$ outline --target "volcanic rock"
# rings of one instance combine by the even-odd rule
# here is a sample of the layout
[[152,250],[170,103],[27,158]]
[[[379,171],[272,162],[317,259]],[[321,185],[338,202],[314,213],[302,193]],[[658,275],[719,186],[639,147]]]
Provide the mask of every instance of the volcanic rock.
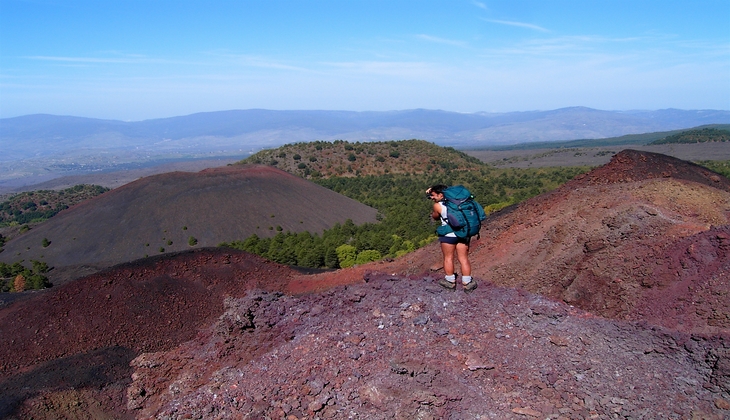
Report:
[[[140,353],[168,349],[195,337],[197,330],[210,324],[223,312],[225,298],[244,297],[249,289],[276,291],[283,289],[296,271],[245,252],[219,248],[210,248],[154,257],[120,265],[36,294],[0,309],[0,419],[8,416],[24,401],[30,398],[28,405],[35,410],[48,404],[52,407],[21,418],[36,417],[46,412],[50,418],[57,418],[65,411],[49,401],[68,402],[68,397],[89,408],[100,401],[107,404],[97,407],[100,413],[120,413],[119,404],[125,405],[120,395],[131,379],[130,361]],[[37,394],[44,395],[40,400],[31,400]]]
[[243,298],[227,300],[225,312],[194,339],[168,352],[143,354],[132,361],[134,380],[128,389],[127,406],[137,419],[324,418],[412,419],[481,418],[616,418],[719,418],[728,413],[714,402],[727,400],[727,372],[717,374],[717,353],[730,344],[603,319],[556,301],[521,291],[493,286],[481,287],[471,294],[443,290],[432,278],[412,279],[388,276],[366,283],[338,287],[328,292],[295,297],[274,293],[252,292]]

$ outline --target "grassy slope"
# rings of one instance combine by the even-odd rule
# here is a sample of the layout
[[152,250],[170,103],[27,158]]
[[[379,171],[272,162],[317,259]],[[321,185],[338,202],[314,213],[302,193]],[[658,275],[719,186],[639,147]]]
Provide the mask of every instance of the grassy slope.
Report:
[[0,204],[0,227],[14,223],[21,224],[46,220],[62,210],[106,192],[109,189],[95,185],[78,185],[60,191],[50,190],[40,190],[20,193],[12,196]]
[[299,143],[285,145],[280,148],[260,151],[240,163],[258,163],[272,165],[293,174],[312,179],[338,176],[349,177],[373,175],[420,174],[456,170],[477,170],[485,166],[482,162],[452,148],[444,148],[423,140],[407,140],[403,141],[351,143],[346,141]]
[[[523,143],[508,146],[477,148],[472,150],[520,150],[543,149],[573,148],[584,147],[625,146],[628,145],[646,145],[666,137],[680,134],[688,130],[682,129],[663,132],[658,132],[626,135],[618,137],[599,139],[582,139],[566,141],[537,142]],[[726,130],[730,129],[730,124],[713,124],[694,128],[691,130],[697,130],[705,128],[712,128],[722,130]]]
[[689,144],[709,142],[726,142],[730,140],[730,130],[725,129],[711,128],[706,127],[704,128],[684,131],[680,133],[668,136],[651,142],[652,145],[661,144]]

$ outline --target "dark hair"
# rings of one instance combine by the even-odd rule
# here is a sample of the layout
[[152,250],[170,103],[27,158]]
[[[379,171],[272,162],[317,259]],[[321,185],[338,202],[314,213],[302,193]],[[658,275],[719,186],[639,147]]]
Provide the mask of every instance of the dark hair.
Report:
[[433,193],[442,194],[448,188],[446,185],[440,184],[436,184],[427,189],[427,194]]

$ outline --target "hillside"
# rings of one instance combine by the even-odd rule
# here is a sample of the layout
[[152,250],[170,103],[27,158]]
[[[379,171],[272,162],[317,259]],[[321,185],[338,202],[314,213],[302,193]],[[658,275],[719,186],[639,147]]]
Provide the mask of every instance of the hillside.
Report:
[[483,147],[471,148],[468,150],[490,150],[499,151],[514,150],[555,149],[569,148],[596,147],[606,147],[621,148],[627,146],[633,146],[655,144],[664,144],[659,142],[667,137],[680,136],[687,132],[713,133],[716,131],[726,131],[730,128],[730,124],[711,124],[709,125],[696,127],[690,130],[682,129],[667,131],[648,132],[639,134],[629,134],[616,137],[579,139],[575,140],[520,143],[511,145],[488,147]]
[[109,189],[96,185],[89,185],[79,184],[59,191],[51,190],[40,190],[21,193],[12,195],[6,200],[0,203],[0,228],[14,224],[24,224],[46,220],[63,210],[107,191]]
[[452,148],[444,148],[423,140],[412,140],[381,142],[353,143],[342,140],[331,142],[318,141],[307,143],[288,144],[275,149],[261,151],[242,161],[244,163],[269,164],[285,171],[308,178],[328,178],[334,176],[359,176],[393,174],[412,174],[437,173],[452,170],[468,171],[478,169],[484,165],[478,160]]
[[433,418],[615,418],[724,419],[730,414],[730,312],[728,276],[730,269],[730,181],[701,167],[665,156],[624,150],[605,165],[561,187],[491,215],[470,254],[479,286],[472,294],[442,290],[437,284],[440,253],[437,243],[397,259],[307,276],[239,251],[208,249],[156,257],[116,267],[38,294],[0,309],[0,388],[5,415],[20,418],[96,417],[133,418]]
[[667,144],[690,143],[719,142],[725,142],[730,141],[730,130],[713,128],[701,128],[697,129],[684,131],[655,140],[651,144]]
[[[376,210],[290,174],[267,166],[236,165],[193,173],[176,172],[146,177],[108,192],[64,211],[20,236],[6,243],[0,261],[10,263],[20,260],[39,260],[55,268],[47,274],[54,283],[108,266],[141,258],[198,247],[216,246],[222,242],[242,239],[254,234],[264,237],[272,236],[282,230],[294,232],[319,232],[350,219],[357,224],[376,221]],[[330,203],[330,211],[320,211],[322,202]],[[51,244],[44,247],[44,238]]]
[[615,154],[626,148],[653,153],[658,153],[693,162],[722,161],[730,161],[730,148],[724,142],[705,142],[701,143],[681,143],[645,145],[587,147],[576,147],[508,150],[469,150],[464,152],[469,155],[475,157],[488,164],[498,167],[532,168],[566,166],[590,166],[594,167],[607,164]]
[[[578,177],[559,188],[490,215],[473,250],[474,274],[496,285],[519,288],[566,302],[604,317],[644,321],[692,333],[710,333],[723,331],[730,326],[730,301],[726,301],[724,291],[730,260],[727,239],[730,216],[730,180],[697,165],[658,154],[628,150],[615,155],[610,163]],[[425,272],[439,260],[439,249],[435,246],[418,250],[403,261],[407,264],[387,269],[409,273]],[[683,303],[687,298],[707,309],[697,311]],[[664,292],[669,301],[656,305]],[[670,317],[666,311],[677,311]]]

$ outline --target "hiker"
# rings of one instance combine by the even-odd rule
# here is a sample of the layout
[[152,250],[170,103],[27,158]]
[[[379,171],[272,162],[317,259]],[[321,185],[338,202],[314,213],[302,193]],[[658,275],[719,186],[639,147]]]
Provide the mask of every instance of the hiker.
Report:
[[443,265],[445,273],[444,279],[439,280],[438,284],[445,288],[452,290],[456,289],[456,277],[454,263],[454,256],[458,259],[461,269],[461,280],[463,285],[464,291],[469,292],[477,288],[477,282],[471,277],[471,267],[468,256],[471,236],[463,237],[458,237],[450,227],[448,221],[447,210],[444,193],[448,187],[440,184],[431,187],[426,190],[427,197],[434,202],[431,217],[435,220],[441,220],[441,225],[437,232],[443,256]]

